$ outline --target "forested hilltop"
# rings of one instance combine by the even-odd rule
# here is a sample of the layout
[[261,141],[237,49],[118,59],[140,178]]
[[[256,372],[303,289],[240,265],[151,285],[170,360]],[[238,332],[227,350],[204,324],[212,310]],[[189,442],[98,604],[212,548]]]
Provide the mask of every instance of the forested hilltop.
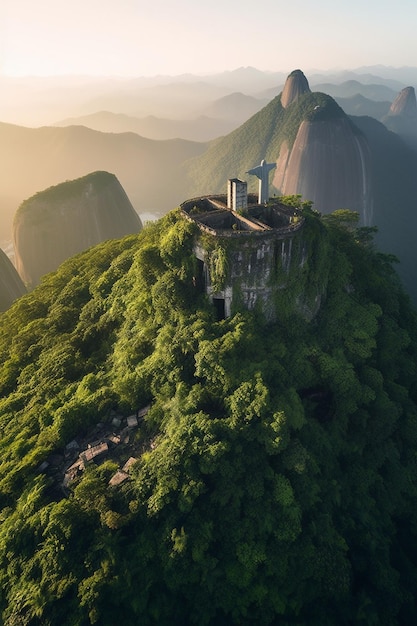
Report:
[[[188,625],[408,625],[416,622],[417,554],[417,331],[416,316],[387,257],[373,250],[370,229],[358,228],[347,211],[322,217],[304,207],[305,233],[312,233],[316,253],[314,263],[301,269],[306,284],[318,267],[327,268],[327,290],[318,314],[310,323],[297,315],[292,296],[298,292],[296,276],[282,292],[282,314],[275,324],[266,324],[260,312],[239,312],[218,322],[211,305],[195,285],[194,226],[174,211],[136,235],[102,244],[67,261],[0,317],[0,508],[0,604],[3,624],[41,626]],[[82,441],[90,441],[90,455],[97,446],[89,436],[103,426],[110,433],[125,418],[140,416],[138,426],[113,433],[100,463],[88,463],[63,486],[62,465]],[[125,472],[125,481],[113,480]]]

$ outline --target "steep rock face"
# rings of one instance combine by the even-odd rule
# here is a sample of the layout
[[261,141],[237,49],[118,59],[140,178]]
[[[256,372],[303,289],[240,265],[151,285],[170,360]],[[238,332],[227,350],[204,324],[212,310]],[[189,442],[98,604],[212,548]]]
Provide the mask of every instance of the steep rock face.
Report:
[[82,251],[107,239],[118,238],[141,230],[142,224],[124,190],[115,176],[106,172],[95,172],[84,177],[55,186],[37,194],[23,202],[16,213],[13,226],[13,235],[17,270],[24,282],[31,288],[37,284],[42,276],[54,270],[66,259]]
[[301,70],[298,69],[291,72],[287,78],[281,97],[281,103],[284,108],[287,108],[292,102],[296,101],[299,97],[305,93],[310,93],[310,88],[307,79]]
[[382,120],[386,127],[397,134],[413,149],[417,151],[417,105],[415,91],[413,87],[405,87],[398,95],[391,106],[388,114]]
[[[366,139],[332,97],[322,93],[309,91],[302,94],[286,108],[282,107],[282,94],[273,99],[266,107],[229,135],[214,141],[205,154],[188,162],[184,176],[191,180],[188,197],[196,197],[208,192],[221,193],[225,187],[225,178],[231,176],[246,180],[248,169],[263,160],[276,163],[275,174],[270,176],[270,195],[302,194],[304,200],[312,200],[317,210],[327,213],[340,208],[359,210],[362,224],[369,225],[372,221],[373,195],[371,185],[371,164]],[[248,180],[248,190],[255,192],[257,181]]]
[[416,247],[417,217],[417,152],[410,149],[405,140],[396,133],[388,130],[385,125],[369,117],[358,117],[353,120],[366,137],[371,153],[373,173],[374,216],[373,223],[378,229],[375,240],[379,250],[396,256],[400,261],[396,268],[408,292],[416,305],[417,297],[416,265],[417,261]]
[[413,118],[417,121],[417,108],[416,97],[414,88],[410,86],[405,88],[399,93],[397,97],[392,104],[389,111],[389,115],[396,116],[401,116],[407,118]]
[[21,279],[12,263],[5,253],[0,248],[0,311],[2,312],[8,309],[15,300],[26,293],[25,287]]
[[372,223],[372,206],[370,152],[365,138],[341,110],[328,114],[325,107],[316,106],[312,113],[299,126],[294,143],[291,150],[287,142],[282,143],[278,159],[273,184],[283,195],[300,194],[306,199],[312,200],[316,209],[323,213],[327,213],[339,208],[345,208],[359,212],[363,223],[367,225]]

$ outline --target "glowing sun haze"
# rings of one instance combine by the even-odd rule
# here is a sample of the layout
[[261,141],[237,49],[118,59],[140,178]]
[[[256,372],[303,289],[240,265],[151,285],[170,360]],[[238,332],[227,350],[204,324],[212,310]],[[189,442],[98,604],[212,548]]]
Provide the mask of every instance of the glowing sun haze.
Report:
[[415,37],[417,18],[417,2],[413,0],[348,0],[212,0],[205,2],[188,0],[0,0],[0,74],[13,76],[75,74],[106,76],[141,76],[162,74],[175,75],[186,73],[202,74],[234,69],[243,66],[253,66],[261,70],[286,71],[299,67],[304,70],[340,68],[349,69],[365,65],[413,66],[417,65]]

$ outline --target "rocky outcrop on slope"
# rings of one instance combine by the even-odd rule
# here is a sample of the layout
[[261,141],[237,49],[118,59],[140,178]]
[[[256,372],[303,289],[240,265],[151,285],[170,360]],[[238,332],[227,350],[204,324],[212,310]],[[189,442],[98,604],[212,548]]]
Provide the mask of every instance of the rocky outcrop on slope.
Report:
[[63,261],[80,252],[107,239],[118,238],[140,231],[142,227],[141,221],[116,176],[107,172],[94,172],[84,177],[49,188],[24,201],[16,213],[13,226],[13,234],[17,272],[30,289],[37,284],[42,276],[56,269]]
[[392,104],[389,111],[389,115],[394,116],[401,116],[407,118],[411,118],[417,120],[417,107],[415,91],[413,87],[409,86],[401,90],[397,97]]
[[286,140],[282,143],[279,154],[273,183],[282,195],[300,194],[306,199],[312,200],[316,209],[325,214],[341,207],[360,212],[363,224],[372,224],[372,207],[370,154],[366,139],[331,98],[323,94],[322,105],[315,105],[312,100],[312,109],[299,125],[292,148]]
[[389,111],[388,115],[382,120],[386,127],[397,134],[413,149],[417,150],[417,105],[415,91],[413,87],[405,87],[398,95],[392,104]]
[[0,312],[6,311],[15,300],[26,293],[25,287],[21,279],[12,263],[4,251],[0,249]]
[[287,78],[285,84],[281,97],[281,103],[284,108],[286,108],[295,101],[302,95],[310,92],[309,82],[301,70],[298,69],[291,72]]

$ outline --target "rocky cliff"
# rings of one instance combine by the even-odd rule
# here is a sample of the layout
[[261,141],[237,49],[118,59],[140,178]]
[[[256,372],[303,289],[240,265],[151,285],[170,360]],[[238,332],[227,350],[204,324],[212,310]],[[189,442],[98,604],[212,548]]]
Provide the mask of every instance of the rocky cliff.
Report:
[[370,155],[367,141],[344,113],[329,96],[324,96],[322,104],[314,106],[299,126],[292,148],[284,140],[279,153],[273,184],[283,195],[300,194],[305,198],[312,200],[316,208],[322,212],[327,213],[339,208],[347,208],[360,212],[364,224],[372,224],[372,201],[370,167]]
[[[416,257],[415,234],[417,230],[417,138],[414,144],[410,127],[417,126],[413,113],[414,90],[407,89],[399,99],[403,107],[393,106],[393,112],[384,124],[368,116],[348,117],[331,96],[318,92],[305,92],[284,109],[281,94],[234,132],[213,142],[204,154],[188,161],[184,175],[189,177],[188,197],[197,197],[209,193],[224,193],[226,177],[236,177],[248,181],[248,192],[256,192],[257,180],[248,179],[246,172],[264,158],[269,162],[276,162],[277,166],[270,176],[270,195],[301,194],[305,200],[312,200],[315,208],[323,214],[342,208],[360,211],[362,225],[378,227],[376,242],[381,251],[397,256],[400,261],[398,271],[413,301],[417,304],[417,289],[415,277]],[[389,132],[393,124],[403,122],[406,126],[405,132]],[[408,113],[404,118],[401,111]]]
[[287,78],[284,87],[281,97],[281,103],[284,108],[286,108],[295,101],[302,95],[311,91],[307,79],[301,70],[298,69],[291,72]]
[[84,177],[49,188],[24,201],[16,213],[13,226],[13,235],[17,270],[25,283],[31,288],[35,286],[43,275],[54,270],[66,259],[96,244],[108,239],[119,238],[139,231],[142,227],[141,221],[115,175],[104,172],[94,172]]
[[[189,198],[208,193],[218,193],[224,190],[225,180],[229,177],[247,179],[247,171],[263,159],[276,163],[275,175],[270,177],[270,195],[301,194],[305,200],[311,200],[318,211],[325,213],[341,208],[359,211],[363,225],[372,221],[372,197],[369,155],[366,139],[332,98],[326,94],[309,91],[308,84],[302,72],[298,70],[288,76],[283,92],[233,133],[212,143],[205,154],[188,162],[186,175],[191,179]],[[248,181],[248,191],[255,191],[256,182]]]
[[12,263],[5,253],[0,248],[0,312],[7,310],[14,301],[25,293],[27,292],[21,279]]
[[415,91],[412,86],[402,89],[392,104],[388,113],[382,120],[386,127],[390,130],[398,134],[408,145],[417,151],[417,105]]
[[409,86],[401,90],[400,92],[392,104],[390,108],[389,114],[393,116],[400,116],[410,118],[417,120],[417,108],[415,91],[413,87]]

